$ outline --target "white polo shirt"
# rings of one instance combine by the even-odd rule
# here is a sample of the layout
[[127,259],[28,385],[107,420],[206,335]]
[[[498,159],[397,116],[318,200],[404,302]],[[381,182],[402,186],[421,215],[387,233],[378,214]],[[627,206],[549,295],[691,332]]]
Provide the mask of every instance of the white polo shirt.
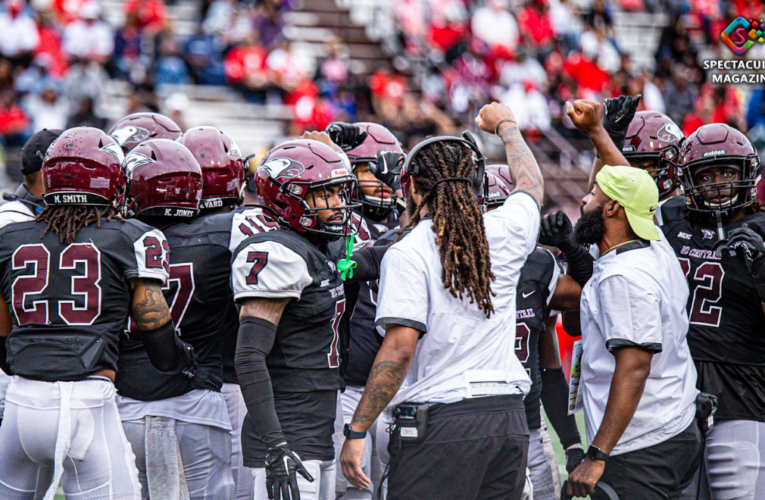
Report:
[[595,262],[593,275],[582,291],[580,310],[583,346],[581,386],[588,442],[592,442],[601,424],[605,411],[615,366],[612,349],[625,346],[640,346],[654,352],[649,377],[633,418],[611,453],[617,455],[652,446],[672,438],[687,428],[695,417],[696,384],[697,376],[686,339],[689,324],[686,309],[689,292],[686,279],[673,250],[660,230],[661,241],[634,242],[607,253]]
[[519,192],[510,196],[503,206],[483,215],[489,247],[492,270],[496,278],[492,284],[494,313],[489,320],[476,305],[452,296],[442,283],[442,268],[431,220],[423,220],[403,239],[389,249],[382,261],[376,320],[376,326],[398,324],[417,329],[424,333],[418,341],[412,365],[400,389],[390,404],[395,405],[405,401],[451,403],[467,398],[508,394],[527,394],[532,382],[515,354],[516,304],[516,291],[521,268],[536,245],[540,222],[540,211],[534,199],[526,193]]

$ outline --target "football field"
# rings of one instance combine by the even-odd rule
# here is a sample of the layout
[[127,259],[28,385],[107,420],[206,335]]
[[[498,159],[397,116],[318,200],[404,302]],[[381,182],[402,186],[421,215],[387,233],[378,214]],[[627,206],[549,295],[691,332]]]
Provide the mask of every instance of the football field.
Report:
[[[558,461],[558,465],[562,482],[568,476],[565,468],[565,453],[553,428],[548,425],[549,430]],[[576,416],[578,426],[584,445],[585,437],[584,420],[583,413],[579,412]],[[61,487],[59,487],[59,491],[54,500],[65,500]]]

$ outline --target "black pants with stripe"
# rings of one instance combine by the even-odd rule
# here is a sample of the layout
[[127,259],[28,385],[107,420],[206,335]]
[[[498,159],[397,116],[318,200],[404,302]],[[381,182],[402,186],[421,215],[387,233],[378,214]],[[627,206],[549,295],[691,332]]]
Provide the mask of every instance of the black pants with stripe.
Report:
[[436,404],[429,409],[429,421],[427,434],[423,441],[418,443],[402,442],[397,431],[393,433],[389,444],[390,468],[388,479],[388,500],[420,500],[425,499],[454,500],[520,500],[526,476],[529,435],[522,395],[510,395],[468,399],[452,404]]

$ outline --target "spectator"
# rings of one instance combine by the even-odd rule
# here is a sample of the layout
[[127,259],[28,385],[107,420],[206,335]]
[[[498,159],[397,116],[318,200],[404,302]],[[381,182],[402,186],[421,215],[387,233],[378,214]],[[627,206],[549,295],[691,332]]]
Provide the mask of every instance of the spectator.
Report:
[[72,66],[64,82],[64,92],[69,102],[70,109],[78,109],[81,100],[86,97],[90,97],[95,104],[95,109],[98,114],[100,106],[100,98],[104,93],[108,80],[108,76],[103,68],[96,63],[87,61],[77,61]]
[[646,109],[664,113],[666,110],[665,102],[660,89],[653,81],[652,75],[646,70],[644,70],[641,75],[643,86],[640,93],[643,95],[642,103]]
[[693,109],[695,100],[698,94],[695,87],[688,82],[684,71],[677,67],[673,72],[672,78],[665,84],[664,95],[664,100],[666,104],[666,113],[677,123],[683,123],[683,119],[688,111]]
[[292,50],[291,42],[287,41],[282,41],[280,47],[273,50],[266,59],[266,66],[273,74],[272,79],[275,85],[281,89],[284,93],[289,93],[295,90],[300,82],[307,77],[306,69],[311,63],[296,57]]
[[347,49],[341,45],[341,40],[335,36],[326,42],[327,53],[327,57],[320,62],[316,79],[324,80],[335,85],[341,85],[349,78],[349,69],[350,61],[347,53]]
[[13,68],[12,64],[9,59],[0,58],[0,94],[6,90],[14,91],[14,79]]
[[138,26],[152,33],[158,33],[165,29],[167,22],[166,8],[163,0],[127,0],[124,5],[124,11],[126,15],[135,14],[138,20]]
[[191,80],[185,63],[178,53],[177,43],[174,36],[162,36],[159,45],[159,50],[160,54],[156,61],[154,71],[154,83],[159,85],[166,84],[180,85],[183,84],[189,84]]
[[58,81],[50,73],[49,69],[51,65],[50,58],[47,54],[40,54],[34,58],[31,65],[17,76],[15,83],[15,89],[19,95],[24,95],[28,93],[41,94],[46,87],[58,85]]
[[36,132],[45,128],[50,129],[65,129],[66,127],[68,112],[68,105],[65,99],[60,98],[58,89],[56,85],[48,85],[40,95],[30,94],[25,100],[24,105],[31,119],[32,131]]
[[0,144],[6,147],[21,147],[27,139],[25,132],[29,124],[29,119],[25,111],[16,101],[15,96],[12,90],[4,90],[0,95]]
[[572,48],[577,45],[579,37],[582,32],[582,24],[578,13],[575,6],[571,4],[571,0],[550,0],[549,4],[550,8],[550,16],[553,28],[563,42],[566,48]]
[[66,74],[68,62],[63,52],[62,47],[61,35],[57,27],[51,22],[49,13],[44,11],[37,11],[35,19],[38,26],[39,43],[35,53],[35,57],[43,55],[48,56],[50,64],[49,71],[52,76],[60,79]]
[[114,50],[112,61],[112,72],[118,79],[130,79],[130,75],[141,65],[146,65],[141,60],[143,40],[142,33],[136,13],[131,13],[126,16],[125,24],[117,33],[115,37]]
[[601,24],[609,37],[613,37],[613,18],[610,7],[608,5],[605,0],[594,0],[591,8],[584,16],[585,23],[591,27],[595,27],[597,24]]
[[31,60],[33,51],[38,47],[39,39],[37,27],[31,16],[25,10],[25,0],[5,0],[4,5],[6,11],[0,12],[0,55],[10,60],[14,66],[26,66]]
[[190,75],[195,83],[203,85],[221,85],[225,84],[225,78],[223,68],[223,44],[219,38],[213,35],[206,34],[201,24],[197,26],[196,33],[188,38],[183,52],[183,56],[190,70]]
[[472,18],[472,22],[471,27],[473,36],[484,42],[492,49],[500,48],[505,50],[510,53],[514,52],[518,42],[518,26],[515,19],[508,9],[507,0],[488,0],[487,5],[476,10]]
[[263,0],[262,4],[258,7],[255,15],[253,19],[253,28],[258,33],[260,45],[268,49],[275,47],[280,43],[283,37],[283,31],[284,23],[281,14],[280,9],[282,5],[279,0]]
[[53,0],[50,4],[52,12],[53,13],[58,24],[64,26],[77,19],[78,19],[82,8],[86,4],[97,0]]
[[[520,46],[515,55],[515,60],[503,63],[500,70],[499,83],[506,87],[510,87],[516,84],[522,84],[526,82],[532,82],[536,88],[540,90],[549,78],[543,67],[536,58],[529,57],[528,50]],[[515,110],[515,106],[509,106]]]
[[609,73],[613,73],[619,70],[621,63],[621,59],[618,52],[611,41],[606,35],[605,26],[602,21],[597,20],[594,27],[587,30],[581,35],[580,42],[582,49],[582,53],[598,65],[600,68]]
[[227,81],[241,90],[251,102],[264,102],[267,88],[272,84],[265,63],[268,54],[266,50],[257,44],[252,34],[246,38],[242,44],[230,50],[226,55],[224,62],[224,69]]
[[93,0],[83,7],[81,13],[82,19],[72,22],[65,28],[63,36],[63,49],[70,57],[93,61],[103,65],[109,59],[114,49],[114,37],[111,26],[100,18],[101,14],[101,6]]
[[518,19],[518,24],[524,40],[535,49],[544,53],[549,52],[556,37],[556,33],[553,24],[550,13],[550,7],[546,0],[529,0],[520,13]]
[[551,113],[546,99],[530,79],[522,83],[515,83],[502,95],[500,102],[512,108],[516,119],[518,127],[522,130],[545,130],[549,129],[551,120]]
[[206,17],[203,23],[204,32],[213,35],[217,36],[224,45],[230,45],[239,43],[252,31],[252,20],[247,8],[235,0],[217,0],[211,4]]
[[66,128],[70,128],[84,126],[97,128],[105,130],[109,122],[104,118],[95,114],[95,104],[92,97],[86,96],[81,99],[76,113],[70,116],[67,121]]

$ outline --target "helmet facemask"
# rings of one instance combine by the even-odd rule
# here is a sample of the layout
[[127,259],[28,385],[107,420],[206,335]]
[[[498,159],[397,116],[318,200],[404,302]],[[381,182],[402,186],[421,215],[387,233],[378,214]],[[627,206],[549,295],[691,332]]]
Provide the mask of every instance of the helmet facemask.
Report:
[[[680,169],[679,173],[685,193],[688,209],[692,211],[711,213],[719,213],[724,216],[731,216],[737,209],[751,205],[756,198],[756,187],[757,181],[753,173],[758,167],[758,162],[755,158],[739,159],[724,159],[716,158],[705,161],[695,162]],[[739,173],[739,178],[725,181],[702,184],[697,183],[696,177],[703,172],[712,168],[725,168],[734,170]],[[719,203],[709,200],[720,199],[725,197],[729,200]]]
[[[355,234],[355,228],[352,222],[352,213],[354,209],[361,208],[361,204],[353,201],[358,199],[358,180],[352,176],[342,176],[323,183],[294,181],[282,186],[282,191],[302,205],[303,213],[298,222],[300,227],[307,232],[318,236],[325,241],[333,241],[346,236]],[[337,196],[342,200],[342,205],[337,207],[328,206],[328,200],[332,195],[328,188],[332,186],[339,186]],[[321,221],[321,215],[326,211],[339,211],[341,216],[337,220]],[[311,199],[311,204],[308,203],[307,199]]]

